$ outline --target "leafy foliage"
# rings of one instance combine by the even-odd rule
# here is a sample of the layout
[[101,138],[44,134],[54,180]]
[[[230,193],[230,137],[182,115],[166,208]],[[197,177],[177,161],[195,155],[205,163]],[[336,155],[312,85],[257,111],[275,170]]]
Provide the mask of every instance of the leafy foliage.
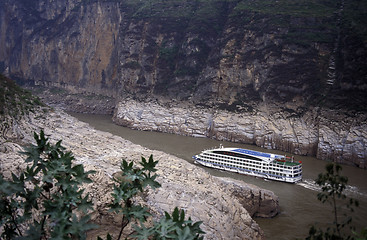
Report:
[[29,111],[33,111],[36,106],[43,106],[43,105],[38,97],[34,97],[29,91],[25,90],[20,87],[12,80],[0,74],[0,120],[2,117],[1,115],[8,115],[13,117],[17,117],[24,114]]
[[185,220],[185,214],[183,210],[179,211],[177,207],[173,210],[172,216],[167,212],[165,212],[165,218],[160,219],[160,221],[155,223],[153,228],[146,228],[143,224],[141,227],[135,226],[134,227],[137,233],[134,237],[141,240],[150,238],[157,239],[170,239],[193,240],[199,240],[203,239],[203,236],[199,235],[204,233],[200,228],[201,221],[193,223],[192,219]]
[[[120,239],[123,231],[128,224],[133,221],[137,221],[140,226],[134,225],[133,227],[135,231],[132,236],[137,239],[204,239],[199,235],[204,233],[200,228],[201,221],[193,223],[191,219],[185,220],[185,215],[183,210],[179,211],[177,206],[171,216],[170,214],[166,212],[164,217],[159,222],[155,222],[152,227],[146,227],[144,224],[148,216],[150,216],[149,209],[134,202],[134,198],[139,192],[143,192],[145,188],[149,186],[154,189],[159,188],[161,185],[155,180],[158,175],[154,174],[157,171],[156,166],[159,162],[153,160],[152,154],[147,161],[143,156],[140,161],[141,168],[135,168],[133,162],[128,163],[127,161],[123,160],[120,168],[122,172],[120,176],[113,179],[115,180],[114,189],[112,195],[114,200],[110,206],[112,211],[123,214],[120,232],[118,238]],[[112,236],[107,235],[107,239]]]
[[[6,180],[0,173],[0,219],[1,239],[85,239],[87,231],[97,226],[91,224],[88,211],[92,209],[92,204],[89,200],[88,196],[80,186],[84,183],[89,183],[93,182],[88,176],[95,171],[84,171],[83,165],[73,165],[74,158],[71,152],[67,152],[59,140],[55,145],[50,144],[42,129],[39,135],[34,132],[34,138],[37,144],[29,146],[24,153],[27,157],[25,161],[28,165],[25,171],[18,176],[12,173],[12,180]],[[114,183],[112,195],[113,199],[109,210],[122,215],[121,227],[118,239],[121,239],[123,230],[131,221],[138,222],[140,226],[134,226],[136,239],[204,239],[199,235],[204,233],[200,228],[201,221],[193,223],[191,219],[185,220],[185,215],[182,209],[180,213],[177,207],[171,217],[167,212],[165,217],[148,229],[144,224],[150,215],[148,208],[137,203],[134,198],[149,186],[153,189],[161,186],[156,180],[156,166],[159,161],[154,161],[152,154],[147,161],[143,156],[140,164],[141,168],[135,168],[133,162],[122,161],[120,168],[123,172],[119,176],[114,178]],[[111,240],[112,236],[108,234],[106,239]]]
[[71,152],[64,152],[65,148],[61,146],[61,140],[54,145],[50,144],[42,130],[39,135],[34,132],[34,137],[38,145],[29,146],[24,153],[27,157],[26,162],[29,163],[25,171],[18,175],[12,174],[12,181],[7,181],[0,174],[0,211],[1,217],[0,222],[3,229],[1,237],[5,239],[12,239],[16,237],[23,237],[33,239],[53,238],[57,239],[74,238],[81,239],[85,237],[85,232],[95,226],[88,224],[89,218],[87,211],[91,208],[92,204],[88,199],[88,195],[83,194],[84,190],[80,189],[80,184],[92,182],[88,175],[93,173],[93,171],[85,172],[83,165],[71,165],[74,158]]
[[359,207],[359,202],[352,198],[348,199],[344,192],[347,186],[348,178],[344,176],[340,175],[342,168],[340,165],[330,163],[326,165],[326,173],[320,173],[317,179],[316,178],[316,183],[321,186],[322,192],[318,193],[317,197],[319,201],[323,203],[327,202],[331,205],[333,214],[334,216],[333,227],[328,227],[325,231],[321,229],[318,229],[314,226],[311,227],[309,231],[309,236],[305,239],[313,239],[317,240],[328,239],[354,239],[352,235],[348,235],[343,231],[346,226],[350,226],[350,231],[355,229],[351,226],[352,218],[346,214],[341,214],[341,200],[350,212],[354,212],[354,207]]

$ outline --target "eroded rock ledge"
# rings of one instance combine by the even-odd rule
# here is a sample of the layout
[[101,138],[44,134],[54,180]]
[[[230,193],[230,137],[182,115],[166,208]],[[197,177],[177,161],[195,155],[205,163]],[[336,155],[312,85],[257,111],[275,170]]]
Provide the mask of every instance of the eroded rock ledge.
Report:
[[[185,209],[186,213],[195,221],[203,221],[202,227],[206,234],[205,239],[264,239],[263,232],[251,216],[273,217],[278,211],[278,197],[271,192],[239,181],[214,177],[210,175],[204,170],[174,156],[158,151],[151,150],[135,144],[109,133],[98,131],[59,110],[43,115],[31,114],[11,126],[1,140],[2,149],[0,153],[1,169],[5,177],[10,177],[10,173],[19,171],[23,166],[24,161],[18,153],[21,149],[20,145],[16,141],[23,143],[32,142],[32,132],[42,129],[50,136],[51,141],[63,140],[63,145],[72,152],[79,163],[83,163],[87,170],[94,170],[98,172],[93,175],[94,184],[88,186],[87,190],[91,195],[97,211],[94,216],[94,220],[101,223],[108,218],[104,209],[110,197],[111,185],[111,175],[119,170],[121,159],[126,159],[130,161],[140,161],[141,156],[147,157],[151,154],[159,161],[158,168],[159,181],[162,187],[154,191],[150,190],[144,199],[157,216],[165,211],[171,212],[175,206]],[[118,222],[113,220],[108,223],[109,230],[113,227]]]
[[157,101],[141,102],[130,99],[126,99],[121,101],[116,105],[113,121],[118,124],[135,129],[166,132],[197,137],[209,137],[214,139],[253,144],[261,147],[286,151],[294,154],[314,156],[321,159],[326,159],[363,168],[367,168],[367,123],[366,116],[355,116],[351,117],[329,110],[323,110],[319,108],[307,112],[302,116],[290,116],[283,112],[275,112],[266,106],[261,106],[259,111],[235,113],[210,109],[184,103],[171,102],[163,104]]

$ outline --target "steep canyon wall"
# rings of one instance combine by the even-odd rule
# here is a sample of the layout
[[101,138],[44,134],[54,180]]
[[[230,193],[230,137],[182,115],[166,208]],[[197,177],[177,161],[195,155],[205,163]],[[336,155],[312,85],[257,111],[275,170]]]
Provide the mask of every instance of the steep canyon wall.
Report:
[[[288,151],[293,153],[315,155],[321,158],[345,162],[362,167],[366,167],[366,130],[367,68],[366,25],[361,19],[367,8],[362,0],[338,1],[331,0],[303,2],[283,0],[269,2],[244,0],[228,1],[219,0],[201,1],[187,1],[77,0],[57,1],[0,0],[0,71],[23,83],[67,89],[72,93],[90,93],[114,98],[118,102],[116,116],[122,116],[121,109],[129,98],[140,99],[136,103],[136,110],[144,100],[157,98],[174,105],[176,101],[184,102],[187,106],[200,106],[191,124],[199,124],[194,132],[154,126],[148,130],[161,130],[183,134],[200,135],[235,141],[240,141]],[[148,129],[150,119],[140,119],[135,123],[115,118],[117,122],[125,122],[128,126],[142,123],[139,129]],[[171,113],[170,126],[182,126],[179,114]],[[158,115],[161,111],[158,104],[157,109],[151,112]],[[108,106],[111,113],[111,101]],[[72,108],[74,104],[66,104]]]
[[143,103],[135,100],[119,101],[113,119],[115,123],[135,129],[158,131],[198,137],[208,137],[221,140],[252,144],[270,149],[277,149],[300,155],[316,156],[321,159],[326,159],[341,163],[357,166],[362,168],[366,168],[367,147],[366,149],[367,125],[366,121],[358,121],[365,116],[346,117],[335,112],[315,109],[315,112],[308,112],[301,117],[293,117],[281,112],[270,114],[265,105],[259,112],[236,113],[225,111],[212,110],[197,106],[174,103],[164,104],[152,101]]

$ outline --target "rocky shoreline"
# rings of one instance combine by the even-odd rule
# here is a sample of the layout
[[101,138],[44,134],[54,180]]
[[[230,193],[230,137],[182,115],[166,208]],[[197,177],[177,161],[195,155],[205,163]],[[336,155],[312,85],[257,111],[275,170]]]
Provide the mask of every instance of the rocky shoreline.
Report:
[[[85,123],[81,122],[58,109],[56,109],[46,114],[33,114],[13,122],[6,132],[2,132],[0,157],[1,163],[1,170],[5,177],[10,177],[11,171],[16,172],[23,167],[23,159],[18,152],[22,150],[21,145],[32,142],[32,132],[42,129],[49,135],[52,142],[62,139],[65,147],[73,153],[78,163],[82,163],[87,170],[94,170],[98,172],[92,176],[94,183],[86,188],[91,195],[97,211],[94,215],[93,220],[103,225],[101,229],[114,229],[118,222],[115,218],[105,211],[106,204],[110,198],[111,184],[111,176],[118,171],[122,158],[131,161],[140,161],[141,156],[148,157],[152,153],[155,160],[159,160],[158,169],[159,181],[162,187],[154,191],[150,189],[144,200],[156,215],[162,214],[166,211],[171,212],[175,206],[183,208],[194,221],[203,221],[202,228],[206,232],[205,239],[264,239],[264,235],[258,224],[252,218],[253,216],[274,217],[279,211],[278,197],[274,193],[243,182],[211,176],[204,170],[174,156],[158,151],[148,149],[130,142],[112,134],[95,130]],[[106,226],[106,219],[112,220]]]
[[237,142],[256,145],[263,148],[281,150],[291,154],[312,156],[322,160],[329,160],[339,163],[367,169],[367,115],[362,113],[349,114],[330,109],[316,108],[305,112],[301,115],[291,112],[282,111],[278,106],[263,105],[252,111],[239,111],[235,112],[212,107],[196,105],[190,102],[178,101],[161,98],[148,98],[144,100],[140,99],[127,98],[118,100],[111,97],[82,93],[65,92],[61,89],[53,92],[49,89],[37,87],[31,90],[45,102],[62,108],[68,111],[84,113],[107,114],[113,115],[112,119],[116,124],[139,130],[156,131],[196,137],[205,137],[232,142]]
[[243,112],[232,112],[202,107],[188,103],[172,102],[163,103],[157,100],[144,102],[131,99],[125,99],[118,102],[114,112],[113,121],[117,124],[135,129],[144,130],[166,132],[197,137],[207,137],[222,140],[256,145],[265,148],[282,150],[292,154],[313,156],[318,158],[363,168],[367,168],[367,119],[365,115],[353,116],[348,116],[335,111],[316,108],[312,111],[305,112],[302,116],[297,116],[281,111],[275,111],[276,107],[264,106],[260,107],[259,111]]

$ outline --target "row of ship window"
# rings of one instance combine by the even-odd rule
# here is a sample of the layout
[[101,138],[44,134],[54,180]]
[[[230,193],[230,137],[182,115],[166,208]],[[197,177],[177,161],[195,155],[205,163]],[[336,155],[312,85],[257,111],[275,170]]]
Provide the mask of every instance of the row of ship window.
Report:
[[215,160],[214,161],[212,160],[206,160],[206,162],[212,163],[216,163],[216,164],[220,163],[221,165],[235,167],[241,166],[242,167],[246,167],[248,169],[253,170],[257,169],[255,167],[252,169],[253,166],[249,164],[247,164],[241,163],[243,164],[229,162],[221,161],[219,162]]
[[[224,159],[234,160],[239,161],[239,159],[235,157],[225,156],[218,156],[214,154],[203,153],[205,154],[203,154],[206,158],[216,160],[217,158]],[[246,160],[249,162],[257,166],[261,166],[261,162],[260,164],[258,161]],[[234,163],[239,163],[237,162],[231,162]],[[230,162],[232,161],[227,161]]]
[[[213,160],[217,160],[217,158],[221,158],[221,162],[226,162],[234,164],[237,164],[245,166],[250,166],[261,167],[261,163],[259,163],[255,161],[247,160],[250,163],[244,163],[240,160],[238,158],[223,156],[219,156],[219,157],[213,154],[203,154],[203,158],[204,157],[207,159]],[[283,171],[283,169],[292,169],[292,167],[286,166],[284,166],[281,168],[280,169],[278,165],[274,165],[270,164],[269,170],[272,170]],[[229,160],[222,160],[224,159],[231,159]],[[236,161],[229,161],[231,160],[238,160]]]
[[[249,166],[259,167],[262,165],[260,164],[256,164],[252,162],[248,163],[241,162],[235,161],[225,160],[221,159],[220,161],[222,164],[222,162],[230,164],[234,164],[238,165]],[[213,160],[215,161],[214,163],[218,161],[218,159],[216,158],[204,156],[205,159]],[[210,162],[209,160],[208,162]]]
[[[286,177],[288,177],[286,176],[291,177],[291,174],[279,173],[280,172],[269,171],[265,171],[265,173],[270,173],[268,174],[279,176]],[[221,164],[219,165],[230,167],[238,167],[238,166],[226,163],[221,162]],[[247,170],[255,171],[259,169],[249,167],[245,167],[246,171]],[[207,160],[208,163],[212,163],[217,164],[217,161],[213,161]],[[296,177],[300,174],[296,174],[295,177]]]
[[286,176],[291,177],[291,175],[290,174],[286,174],[274,172],[272,172],[271,171],[267,173],[274,175],[288,177]]
[[[206,160],[206,162],[211,163],[217,164],[222,166],[237,168],[239,167],[238,165],[240,164],[235,165],[224,162],[220,162],[220,164],[218,164],[218,162],[216,161]],[[254,168],[250,166],[251,167],[247,166],[240,166],[241,167],[244,169],[252,171],[256,171],[259,169]]]
[[[220,161],[220,164],[224,166],[234,167],[238,167],[239,166],[243,167],[248,170],[259,170],[255,168],[253,168],[251,164],[247,164],[241,163],[243,164],[234,163],[237,165],[230,164],[235,162],[227,161]],[[281,169],[275,169],[269,168],[269,170],[274,170],[272,171],[264,171],[267,173],[275,175],[284,176],[290,176],[291,173],[287,171],[285,172],[287,173],[278,173],[284,171]],[[209,163],[213,163],[218,164],[218,161],[214,159],[208,158],[211,160],[205,160]]]

